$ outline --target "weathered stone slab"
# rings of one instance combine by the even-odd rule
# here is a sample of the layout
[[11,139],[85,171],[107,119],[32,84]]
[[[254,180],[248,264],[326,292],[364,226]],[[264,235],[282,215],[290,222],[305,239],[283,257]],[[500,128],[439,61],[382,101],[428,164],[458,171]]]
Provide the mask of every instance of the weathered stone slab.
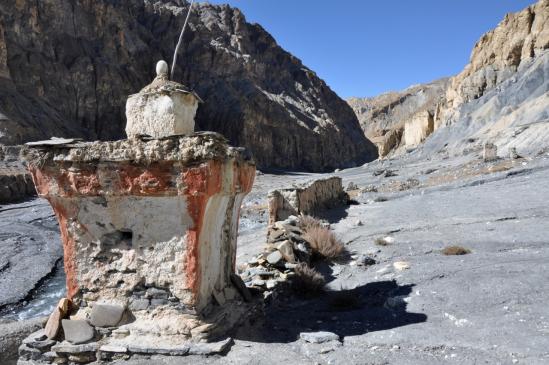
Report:
[[103,304],[96,303],[93,307],[91,313],[90,323],[94,326],[99,327],[113,327],[117,325],[120,321],[125,310],[125,308],[121,306],[117,305]]
[[320,331],[318,332],[304,332],[300,333],[300,338],[307,342],[314,343],[322,343],[335,340],[339,340],[339,336],[337,334],[330,332],[324,331]]
[[194,344],[190,347],[189,351],[189,355],[210,355],[222,353],[228,349],[232,345],[233,341],[232,338],[228,338],[222,341],[209,343],[200,343]]
[[94,338],[95,332],[94,328],[89,325],[87,321],[83,320],[62,320],[62,325],[65,337],[65,340],[70,342],[74,344],[81,344],[91,340]]
[[57,306],[53,311],[48,320],[45,327],[45,335],[46,335],[48,339],[54,339],[57,335],[59,332],[60,327],[61,329],[61,321],[63,316],[61,311]]
[[95,342],[84,344],[74,344],[64,341],[51,347],[51,351],[59,353],[68,354],[72,354],[88,352],[94,352],[98,350],[100,346],[99,344]]

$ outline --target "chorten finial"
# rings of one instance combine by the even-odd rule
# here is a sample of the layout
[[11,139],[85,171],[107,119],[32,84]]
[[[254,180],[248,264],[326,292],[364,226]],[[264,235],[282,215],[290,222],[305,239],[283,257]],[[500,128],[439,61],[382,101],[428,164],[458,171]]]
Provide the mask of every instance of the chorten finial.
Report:
[[169,70],[167,62],[163,60],[161,60],[157,62],[156,67],[156,72],[157,76],[167,76],[168,74],[168,70]]

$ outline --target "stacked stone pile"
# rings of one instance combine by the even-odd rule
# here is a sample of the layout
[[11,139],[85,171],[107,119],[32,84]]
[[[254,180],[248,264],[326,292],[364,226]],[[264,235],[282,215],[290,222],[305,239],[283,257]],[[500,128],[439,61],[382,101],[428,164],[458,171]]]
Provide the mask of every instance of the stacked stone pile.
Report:
[[50,316],[45,328],[33,333],[25,339],[19,348],[19,364],[31,364],[36,362],[60,364],[75,363],[87,363],[98,360],[105,360],[128,359],[134,354],[149,354],[153,353],[171,355],[211,354],[223,352],[230,344],[230,338],[220,342],[204,343],[188,343],[178,346],[165,346],[161,348],[152,342],[150,347],[139,345],[132,346],[124,345],[114,345],[106,342],[107,338],[124,339],[131,333],[122,326],[131,320],[131,311],[119,305],[103,304],[96,304],[92,307],[89,318],[84,318],[74,314],[74,306],[70,300],[63,298]]
[[[248,288],[263,293],[264,297],[268,297],[274,290],[277,286],[288,282],[294,274],[294,270],[298,264],[303,263],[310,264],[313,253],[310,243],[306,240],[306,231],[303,227],[304,216],[293,216],[293,215],[282,221],[275,222],[268,227],[267,241],[264,252],[253,258],[240,267],[240,275]],[[321,222],[324,227],[329,228],[329,223]]]

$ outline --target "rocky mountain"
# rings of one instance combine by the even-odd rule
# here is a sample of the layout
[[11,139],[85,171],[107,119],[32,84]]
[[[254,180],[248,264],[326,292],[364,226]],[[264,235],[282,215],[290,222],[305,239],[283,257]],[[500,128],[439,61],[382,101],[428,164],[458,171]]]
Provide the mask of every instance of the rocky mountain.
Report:
[[378,146],[380,156],[385,156],[391,152],[404,146],[404,136],[406,121],[411,122],[414,118],[423,120],[427,123],[432,122],[443,100],[443,95],[448,85],[448,79],[444,78],[428,84],[414,85],[400,92],[388,92],[375,97],[367,98],[352,98],[347,101],[356,113],[365,135]]
[[[473,49],[469,63],[462,72],[446,81],[441,80],[431,84],[416,86],[399,93],[394,93],[371,99],[355,99],[348,101],[357,114],[366,135],[372,138],[378,146],[381,155],[402,153],[418,147],[421,154],[441,153],[456,155],[479,151],[486,142],[494,143],[502,156],[511,148],[516,148],[520,155],[535,154],[545,150],[549,144],[549,6],[549,0],[541,0],[519,12],[506,15],[505,19],[493,30],[483,35]],[[410,104],[410,94],[418,93],[429,95],[427,102],[421,101]],[[375,105],[369,109],[361,105]]]
[[[0,3],[0,144],[14,144],[56,136],[77,136],[89,139],[118,139],[124,137],[124,109],[127,96],[138,91],[153,79],[155,62],[160,59],[170,61],[188,6],[186,1],[123,0],[119,1],[99,0],[5,0]],[[195,3],[179,57],[179,64],[174,79],[194,89],[206,101],[198,109],[197,124],[199,129],[217,131],[228,137],[233,145],[249,147],[260,167],[299,168],[321,171],[361,163],[377,158],[376,148],[361,132],[358,121],[351,108],[298,59],[282,49],[260,25],[247,23],[244,16],[237,8]]]

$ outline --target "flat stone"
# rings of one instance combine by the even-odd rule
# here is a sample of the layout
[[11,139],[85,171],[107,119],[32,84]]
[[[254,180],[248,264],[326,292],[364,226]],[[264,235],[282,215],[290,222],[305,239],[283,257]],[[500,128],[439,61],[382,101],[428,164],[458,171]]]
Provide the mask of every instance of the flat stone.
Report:
[[146,354],[158,354],[162,355],[183,356],[189,353],[189,345],[181,345],[183,346],[171,347],[163,347],[131,346],[128,347],[129,352],[135,353]]
[[250,292],[239,275],[233,273],[230,275],[230,279],[233,284],[239,293],[243,298],[246,302],[250,302],[252,300],[252,296]]
[[116,353],[126,353],[128,352],[128,348],[126,346],[106,345],[102,345],[99,349],[99,351],[103,352]]
[[57,335],[61,326],[61,321],[63,317],[61,310],[57,307],[55,307],[51,315],[49,317],[44,330],[45,334],[46,335],[48,339],[54,339]]
[[322,343],[330,341],[339,340],[339,336],[337,334],[330,332],[324,331],[320,331],[318,332],[304,332],[300,333],[300,338],[307,342],[312,343]]
[[42,341],[47,340],[47,336],[45,334],[44,328],[39,330],[32,333],[21,342],[27,344],[34,341]]
[[280,263],[283,258],[282,254],[277,250],[269,254],[266,259],[270,263],[268,264],[275,265],[279,263]]
[[26,343],[27,346],[32,348],[37,349],[43,352],[48,350],[58,341],[48,339],[44,339],[46,340],[38,341],[34,340]]
[[265,286],[266,282],[265,280],[259,279],[255,279],[249,284],[252,286],[256,286],[260,287]]
[[282,242],[277,246],[278,251],[282,254],[284,260],[290,263],[294,263],[296,262],[293,250],[293,246],[290,241],[287,240]]
[[99,344],[95,342],[84,344],[72,344],[66,341],[64,341],[51,347],[51,351],[59,353],[70,354],[80,353],[87,352],[94,352],[98,350],[100,346]]
[[94,328],[89,325],[87,321],[83,320],[66,320],[62,320],[62,325],[66,340],[74,344],[81,344],[91,340],[94,338],[95,332]]
[[129,309],[133,311],[144,310],[148,309],[150,303],[149,299],[134,299],[130,302]]
[[125,308],[119,305],[104,304],[100,304],[96,303],[93,307],[91,312],[91,316],[90,320],[91,324],[97,327],[112,327],[117,325],[120,321],[124,312]]
[[151,299],[150,304],[151,307],[155,307],[163,305],[167,305],[169,303],[167,299]]
[[168,292],[164,290],[156,288],[148,288],[146,292],[146,296],[147,298],[166,299],[168,298]]
[[231,346],[234,341],[230,337],[222,341],[209,343],[199,343],[191,345],[189,352],[190,355],[209,355],[222,353],[226,350]]

